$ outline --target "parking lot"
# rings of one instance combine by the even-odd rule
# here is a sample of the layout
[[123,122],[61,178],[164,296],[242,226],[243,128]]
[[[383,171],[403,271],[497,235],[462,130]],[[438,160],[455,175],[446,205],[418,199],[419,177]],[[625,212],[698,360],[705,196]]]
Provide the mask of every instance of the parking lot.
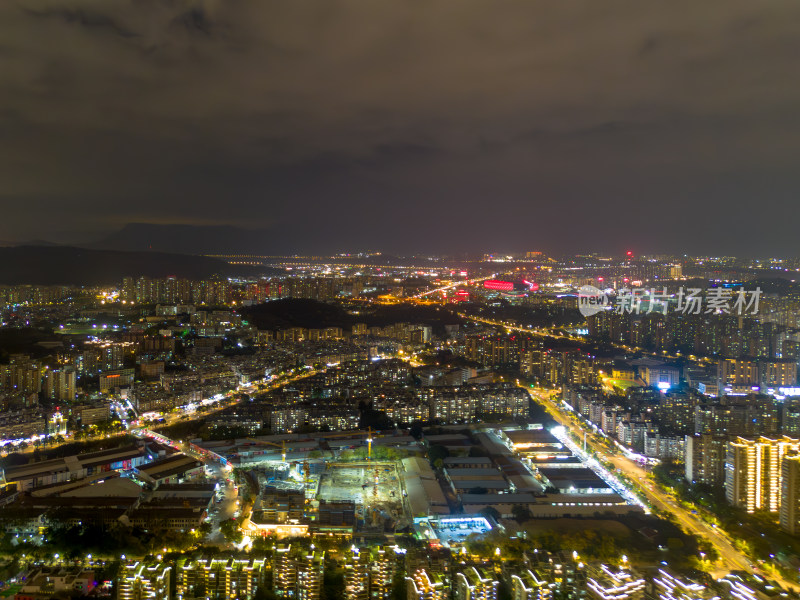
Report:
[[432,519],[419,523],[418,528],[423,536],[432,540],[437,540],[444,546],[450,546],[463,543],[470,534],[482,534],[491,530],[491,526],[485,518],[479,515],[465,515],[458,517],[447,517],[439,519]]

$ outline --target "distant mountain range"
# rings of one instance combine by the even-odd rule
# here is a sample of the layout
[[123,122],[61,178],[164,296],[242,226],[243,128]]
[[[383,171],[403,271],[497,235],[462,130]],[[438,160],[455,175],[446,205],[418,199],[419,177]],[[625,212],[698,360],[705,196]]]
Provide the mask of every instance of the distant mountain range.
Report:
[[185,254],[264,254],[277,252],[277,248],[271,247],[270,234],[267,230],[251,230],[239,227],[223,225],[186,225],[178,224],[158,225],[142,223],[130,223],[118,231],[108,235],[103,239],[78,245],[94,249],[130,251],[152,251]]
[[[117,231],[98,239],[63,245],[43,240],[16,243],[0,240],[0,247],[63,247],[68,246],[87,249],[132,252],[157,252],[190,255],[227,255],[244,254],[260,256],[285,256],[299,253],[303,255],[330,256],[334,253],[317,246],[315,236],[301,237],[261,229],[257,230],[225,225],[205,225],[129,223]],[[359,264],[411,266],[423,264],[433,267],[438,261],[425,257],[399,257],[387,254],[357,255],[336,255],[340,262]]]
[[54,285],[91,285],[119,283],[126,276],[144,276],[159,278],[172,276],[196,280],[207,279],[215,275],[223,277],[273,275],[280,271],[272,269],[229,264],[222,260],[210,257],[158,252],[138,252],[90,249],[65,246],[14,246],[0,248],[0,284],[12,285],[23,284]]
[[64,244],[39,239],[20,242],[0,240],[0,247],[37,246],[70,246],[101,250],[138,251],[150,251],[183,254],[254,254],[258,255],[288,253],[287,248],[279,248],[272,235],[267,230],[254,230],[231,226],[170,224],[164,225],[141,223],[129,223],[119,230],[109,234],[101,239],[87,240]]

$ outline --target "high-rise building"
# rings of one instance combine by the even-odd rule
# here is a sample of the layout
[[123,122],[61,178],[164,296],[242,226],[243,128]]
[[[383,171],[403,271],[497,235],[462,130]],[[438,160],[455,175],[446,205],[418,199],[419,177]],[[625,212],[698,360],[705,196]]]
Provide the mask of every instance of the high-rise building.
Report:
[[735,359],[732,358],[720,360],[718,367],[718,386],[720,391],[725,390],[731,392],[746,392],[751,390],[755,387],[759,386],[759,374],[758,365],[755,360],[745,359]]
[[544,579],[538,577],[533,571],[527,569],[519,574],[513,574],[511,577],[512,588],[511,595],[512,600],[551,600],[552,596],[552,591],[548,582]]
[[659,569],[657,573],[651,580],[651,593],[648,595],[656,600],[711,600],[717,597],[709,587],[692,580],[677,577],[663,569]]
[[781,414],[781,432],[786,435],[796,436],[800,436],[800,398],[796,397],[786,397],[783,403]]
[[535,551],[527,556],[526,565],[536,576],[539,581],[547,581],[553,600],[584,600],[587,596],[587,574],[586,565],[575,557],[563,552],[552,553]]
[[312,551],[298,558],[297,581],[297,589],[296,598],[299,600],[320,600],[321,592],[324,570],[324,552],[318,551]]
[[759,362],[760,384],[762,388],[767,388],[790,387],[795,386],[797,382],[797,362],[793,360],[764,360]]
[[370,555],[370,595],[372,599],[383,600],[388,600],[391,595],[393,579],[397,568],[397,556],[393,549],[385,547],[372,547]]
[[800,533],[800,454],[784,454],[781,465],[781,500],[779,517],[781,528],[793,535]]
[[392,549],[383,547],[359,548],[353,546],[347,554],[344,566],[345,570],[345,599],[350,600],[388,600],[391,595],[393,578],[396,568],[396,554]]
[[279,598],[296,598],[298,572],[297,571],[297,563],[291,552],[291,545],[278,545],[275,549],[272,560],[273,586],[273,590]]
[[728,438],[724,436],[716,436],[709,434],[700,434],[685,437],[685,476],[688,482],[701,483],[714,487],[720,486],[725,483],[725,464]]
[[[729,392],[747,392],[752,390],[794,386],[797,382],[797,363],[793,360],[787,360],[762,358],[758,360],[741,358],[730,358],[719,361],[718,380],[719,389]],[[760,354],[772,355],[771,351]]]
[[771,396],[754,394],[749,396],[723,397],[719,401],[709,402],[695,407],[695,434],[705,434],[735,436],[752,436],[764,434],[777,434],[780,430],[780,404]]
[[456,574],[455,581],[455,596],[456,600],[496,600],[499,586],[499,582],[485,572],[473,566],[474,567],[468,567]]
[[182,600],[195,598],[199,595],[206,597],[224,598],[240,600],[252,600],[258,587],[262,584],[266,566],[266,559],[203,558],[198,560],[188,559],[177,567],[176,596],[177,600]]
[[0,387],[25,394],[38,393],[42,390],[42,385],[43,369],[40,363],[24,355],[12,355],[9,364],[0,366]]
[[782,460],[785,455],[796,452],[800,449],[800,440],[786,436],[773,438],[762,436],[755,438],[746,438],[739,436],[728,444],[725,468],[725,479],[726,499],[733,505],[743,508],[749,513],[761,510],[776,512],[780,510],[782,484]]
[[45,394],[48,399],[59,401],[71,401],[75,399],[76,393],[76,372],[73,367],[68,366],[60,369],[49,370],[45,372],[45,377],[44,384]]
[[465,350],[466,357],[470,359],[491,367],[495,367],[507,364],[518,357],[516,350],[518,346],[517,339],[506,336],[471,336],[466,339]]
[[419,569],[410,576],[406,578],[407,588],[407,600],[444,600],[449,597],[449,586],[446,585],[444,577],[441,573],[434,572],[429,574],[425,569]]
[[348,554],[344,566],[345,574],[344,578],[345,584],[345,596],[346,600],[369,600],[370,594],[370,553],[368,548],[356,548],[354,545]]
[[134,278],[130,277],[124,277],[122,283],[120,293],[121,299],[127,302],[136,302],[136,282]]
[[159,563],[151,565],[140,562],[135,562],[122,566],[118,580],[118,600],[170,600],[171,566]]
[[615,569],[603,564],[593,570],[587,580],[587,586],[591,597],[597,600],[641,600],[644,596],[645,580],[635,575],[627,569]]

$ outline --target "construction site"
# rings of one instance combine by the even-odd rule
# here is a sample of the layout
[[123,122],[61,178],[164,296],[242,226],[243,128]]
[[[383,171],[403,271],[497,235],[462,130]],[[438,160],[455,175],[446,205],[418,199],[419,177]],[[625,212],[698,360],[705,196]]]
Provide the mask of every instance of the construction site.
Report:
[[320,474],[315,496],[318,501],[337,502],[354,502],[356,509],[356,517],[363,521],[365,528],[403,528],[410,522],[404,508],[402,483],[395,462],[364,461],[355,463],[351,462],[328,462],[324,472]]
[[[349,503],[359,527],[384,531],[404,528],[412,523],[401,461],[376,458],[373,445],[385,440],[386,436],[368,429],[364,431],[307,435],[286,435],[212,442],[204,444],[227,458],[234,466],[246,471],[256,479],[259,491],[266,487],[281,488],[285,485],[304,491],[307,506],[314,512],[322,505]],[[392,440],[393,446],[418,444],[416,440],[402,436]],[[386,454],[385,449],[381,448],[379,453]]]

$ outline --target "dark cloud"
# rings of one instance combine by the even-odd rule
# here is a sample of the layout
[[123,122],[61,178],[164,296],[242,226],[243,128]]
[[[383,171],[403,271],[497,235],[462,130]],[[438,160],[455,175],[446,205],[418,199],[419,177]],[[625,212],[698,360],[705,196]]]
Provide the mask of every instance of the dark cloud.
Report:
[[124,38],[135,37],[137,34],[121,26],[107,15],[98,13],[91,13],[80,9],[58,8],[55,7],[42,10],[28,9],[27,13],[35,17],[59,19],[69,24],[73,24],[82,27],[110,32]]
[[289,246],[344,249],[377,244],[390,250],[527,248],[625,247],[630,239],[651,250],[795,253],[790,215],[800,188],[793,160],[800,150],[796,66],[800,57],[800,5],[793,0],[695,0],[653,4],[622,0],[554,2],[523,0],[406,0],[390,3],[356,0],[17,0],[0,4],[0,175],[3,212],[0,239],[58,236],[75,239],[135,221],[237,224],[272,228]]

